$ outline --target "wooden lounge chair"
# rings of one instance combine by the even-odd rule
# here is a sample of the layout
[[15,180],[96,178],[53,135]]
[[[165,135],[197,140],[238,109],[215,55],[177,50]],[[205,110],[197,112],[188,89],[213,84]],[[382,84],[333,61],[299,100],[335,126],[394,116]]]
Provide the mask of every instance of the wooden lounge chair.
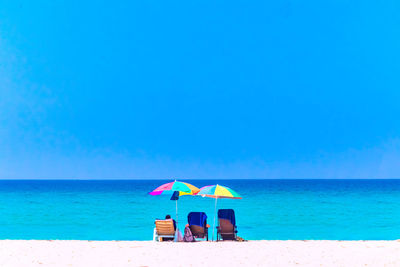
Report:
[[175,236],[175,230],[174,226],[173,221],[172,219],[167,219],[165,220],[155,220],[155,226],[153,236],[153,240],[156,241],[162,241],[173,240]]
[[206,214],[203,212],[190,212],[188,215],[188,224],[185,226],[188,226],[191,231],[193,236],[196,238],[200,238],[204,239],[205,238],[208,242],[208,229],[210,226],[208,225],[206,220],[207,218]]
[[237,239],[237,228],[235,222],[235,215],[233,210],[231,209],[221,209],[219,210],[218,211],[218,215],[219,225],[217,228],[217,241],[221,240],[219,239],[226,240],[232,240],[236,241]]

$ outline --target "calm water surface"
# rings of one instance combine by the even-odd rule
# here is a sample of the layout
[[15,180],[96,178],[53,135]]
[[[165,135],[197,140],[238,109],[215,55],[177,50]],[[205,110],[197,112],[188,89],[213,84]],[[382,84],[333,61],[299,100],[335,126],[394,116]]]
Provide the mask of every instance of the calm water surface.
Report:
[[[234,208],[236,213],[239,235],[247,239],[285,239],[380,240],[400,239],[400,180],[218,180],[186,180],[199,187],[217,183],[231,187],[243,196],[243,200],[218,199],[218,208]],[[163,218],[167,213],[175,216],[175,203],[166,196],[151,196],[146,193],[167,181],[154,180],[147,181],[17,181],[1,180],[0,185],[0,239],[69,239],[92,240],[151,240],[153,231],[154,218]],[[214,210],[214,199],[189,196],[182,196],[179,201],[179,224],[182,229],[187,222],[187,214],[191,211],[205,211],[209,217],[208,222],[212,226]]]

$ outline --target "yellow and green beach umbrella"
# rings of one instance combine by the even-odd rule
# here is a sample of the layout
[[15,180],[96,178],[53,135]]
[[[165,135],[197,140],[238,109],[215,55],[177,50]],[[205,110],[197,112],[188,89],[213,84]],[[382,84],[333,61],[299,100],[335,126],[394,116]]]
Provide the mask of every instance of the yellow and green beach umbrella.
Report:
[[216,184],[218,185],[213,185],[202,187],[199,192],[199,193],[196,194],[203,196],[203,197],[220,198],[243,199],[242,198],[237,192],[228,187],[223,186]]
[[202,197],[206,197],[215,198],[215,204],[214,217],[213,230],[212,241],[214,237],[215,223],[216,214],[217,200],[220,198],[241,199],[242,199],[241,195],[240,195],[229,187],[223,186],[216,184],[218,185],[203,186],[197,194],[197,195],[201,195]]

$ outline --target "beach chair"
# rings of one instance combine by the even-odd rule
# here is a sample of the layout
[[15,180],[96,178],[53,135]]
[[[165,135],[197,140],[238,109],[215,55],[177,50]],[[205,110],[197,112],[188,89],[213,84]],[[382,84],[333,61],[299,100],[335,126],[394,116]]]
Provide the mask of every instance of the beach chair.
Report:
[[193,236],[196,238],[200,238],[204,239],[205,238],[208,242],[208,230],[209,226],[207,223],[207,215],[203,212],[190,212],[188,215],[188,223],[187,227],[189,227],[191,231]]
[[153,241],[162,241],[173,240],[175,236],[175,231],[174,224],[172,219],[167,219],[165,220],[155,220],[155,226],[153,236]]
[[219,224],[217,227],[217,241],[221,240],[219,239],[226,240],[237,240],[237,229],[235,219],[235,214],[233,209],[222,209],[218,210],[218,218]]

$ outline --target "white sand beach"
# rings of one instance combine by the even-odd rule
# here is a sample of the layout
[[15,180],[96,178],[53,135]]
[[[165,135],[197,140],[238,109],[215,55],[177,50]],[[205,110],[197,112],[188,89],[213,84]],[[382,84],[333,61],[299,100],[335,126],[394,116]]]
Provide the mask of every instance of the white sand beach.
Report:
[[9,267],[18,266],[114,266],[233,266],[356,266],[400,266],[400,242],[396,241],[260,241],[238,242],[217,242],[175,243],[169,242],[159,243],[148,241],[46,241],[0,240],[0,265]]

